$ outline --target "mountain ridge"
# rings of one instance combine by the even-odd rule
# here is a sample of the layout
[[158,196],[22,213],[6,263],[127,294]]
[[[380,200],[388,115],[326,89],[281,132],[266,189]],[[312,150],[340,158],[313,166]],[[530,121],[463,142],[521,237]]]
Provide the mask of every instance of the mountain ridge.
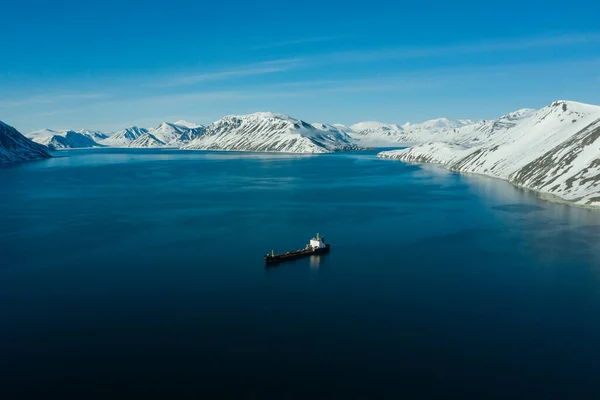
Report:
[[1,121],[0,122],[0,163],[8,162],[32,160],[37,159],[50,158],[51,156],[47,151],[45,146],[34,142],[23,135],[13,127]]
[[228,115],[206,126],[183,121],[176,123],[164,122],[153,128],[129,127],[109,136],[98,131],[62,131],[42,130],[31,133],[34,139],[55,148],[103,145],[107,146],[151,148],[172,147],[190,150],[274,152],[318,154],[344,150],[354,150],[372,145],[393,147],[410,146],[404,149],[380,152],[377,157],[411,162],[439,164],[453,171],[480,174],[507,180],[516,185],[578,205],[600,207],[600,162],[597,151],[600,141],[600,106],[559,99],[538,110],[525,108],[506,113],[496,119],[477,121],[439,118],[415,124],[407,123],[403,125],[367,121],[349,126],[340,124],[310,123],[282,114],[270,112],[259,112],[243,115]]
[[481,174],[506,180],[518,186],[556,197],[564,201],[583,206],[600,206],[600,162],[597,149],[600,144],[600,107],[572,101],[558,100],[539,110],[524,109],[509,113],[485,124],[487,135],[482,135],[482,130],[472,130],[471,135],[464,135],[461,141],[440,139],[419,144],[406,149],[382,152],[377,156],[410,162],[439,164],[453,171]]
[[258,112],[244,115],[228,115],[208,125],[201,134],[184,147],[184,149],[199,150],[242,151],[271,152],[305,153],[315,154],[356,148],[347,134],[334,126],[325,124],[317,124],[313,125],[286,115],[269,112]]

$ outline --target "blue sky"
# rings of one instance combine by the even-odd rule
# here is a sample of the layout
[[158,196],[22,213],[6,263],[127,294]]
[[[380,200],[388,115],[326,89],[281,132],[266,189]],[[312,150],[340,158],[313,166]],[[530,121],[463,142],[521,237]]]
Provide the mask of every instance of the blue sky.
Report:
[[184,119],[206,124],[225,115],[265,111],[285,113],[308,121],[351,124],[368,119],[398,123],[417,122],[436,117],[489,119],[522,107],[540,108],[558,98],[600,104],[600,29],[597,22],[600,6],[596,2],[570,3],[565,1],[525,2],[358,1],[352,2],[313,1],[293,2],[273,1],[113,2],[56,1],[49,2],[29,1],[3,3],[0,30],[0,119],[26,133],[40,128],[116,130],[129,125],[153,126],[164,120]]

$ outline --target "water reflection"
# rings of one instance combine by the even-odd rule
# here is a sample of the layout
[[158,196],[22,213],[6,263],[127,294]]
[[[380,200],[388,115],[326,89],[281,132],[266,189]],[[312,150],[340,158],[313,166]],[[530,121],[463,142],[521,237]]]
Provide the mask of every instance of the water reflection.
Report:
[[[517,187],[508,182],[480,175],[459,175],[458,180],[468,183],[470,193],[478,197],[484,212],[503,224],[506,234],[519,239],[512,251],[519,251],[547,264],[553,263],[578,262],[590,265],[600,265],[600,248],[596,245],[600,237],[600,210],[584,208],[540,200],[536,192]],[[600,268],[596,274],[600,275]]]
[[311,269],[316,270],[317,270],[320,268],[321,262],[321,256],[317,255],[314,255],[310,256],[310,265]]

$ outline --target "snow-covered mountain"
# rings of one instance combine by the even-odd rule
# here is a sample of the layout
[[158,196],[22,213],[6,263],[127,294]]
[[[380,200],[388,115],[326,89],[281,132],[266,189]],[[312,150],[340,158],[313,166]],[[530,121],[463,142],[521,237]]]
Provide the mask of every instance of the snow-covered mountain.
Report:
[[128,147],[135,148],[157,148],[164,147],[167,145],[162,141],[157,138],[157,137],[150,133],[147,133],[141,136],[140,136],[132,142],[130,143]]
[[526,109],[505,115],[496,120],[465,126],[443,139],[425,143],[406,149],[379,153],[379,157],[399,159],[405,161],[434,163],[441,164],[452,170],[482,174],[505,179],[517,185],[555,196],[580,205],[600,206],[600,107],[569,101],[557,101],[537,111]]
[[14,128],[0,121],[0,163],[5,162],[29,160],[43,158],[48,158],[51,156],[43,145],[34,142],[24,136]]
[[85,129],[74,131],[76,132],[84,135],[89,137],[93,140],[97,142],[107,139],[109,136],[108,134],[98,131],[92,131]]
[[157,128],[148,129],[132,126],[119,131],[111,135],[98,131],[82,130],[76,131],[70,130],[58,131],[47,129],[32,132],[26,136],[36,142],[47,146],[52,150],[72,148],[83,148],[107,146],[112,147],[169,147],[180,148],[201,134],[204,129],[202,125],[195,124],[184,121],[179,121],[175,123],[162,122]]
[[189,122],[184,120],[181,120],[174,122],[175,123],[173,124],[191,129],[196,129],[200,128],[203,129],[204,127],[203,125]]
[[106,139],[101,141],[102,144],[114,147],[149,148],[165,147],[178,148],[182,147],[201,134],[204,129],[202,125],[195,124],[184,121],[179,121],[175,123],[162,122],[159,126],[149,129],[141,128],[133,126],[117,132]]
[[373,121],[369,121],[365,122],[360,122],[349,127],[342,125],[335,125],[344,130],[359,144],[365,146],[379,147],[396,146],[401,139],[404,130],[399,125],[393,124],[389,124]]
[[149,130],[144,136],[150,136],[147,138],[142,140],[143,136],[131,143],[129,147],[170,147],[179,148],[185,145],[202,133],[204,129],[203,125],[192,124],[185,121],[178,121],[178,123],[171,123],[163,122],[157,127]]
[[101,141],[101,144],[108,146],[115,147],[129,147],[129,145],[139,137],[143,135],[148,132],[148,129],[140,128],[136,126],[131,126],[115,133],[111,135],[106,139]]
[[356,143],[367,146],[380,147],[407,145],[429,141],[438,138],[454,135],[458,129],[476,124],[470,120],[452,120],[445,118],[440,118],[417,124],[407,123],[401,126],[396,124],[390,124],[373,121],[361,122],[348,127],[341,125],[335,125],[344,130],[355,140]]
[[335,126],[323,124],[316,124],[312,125],[300,120],[284,115],[264,112],[245,115],[237,115],[227,116],[207,126],[205,130],[184,148],[198,150],[222,150],[245,151],[301,153],[323,153],[356,148],[351,139],[345,132]]
[[101,145],[94,140],[94,137],[101,137],[99,132],[81,131],[79,132],[70,130],[62,131],[56,131],[48,129],[42,129],[44,130],[35,131],[28,134],[27,137],[36,142],[45,146],[52,150],[75,148],[81,148],[100,147]]

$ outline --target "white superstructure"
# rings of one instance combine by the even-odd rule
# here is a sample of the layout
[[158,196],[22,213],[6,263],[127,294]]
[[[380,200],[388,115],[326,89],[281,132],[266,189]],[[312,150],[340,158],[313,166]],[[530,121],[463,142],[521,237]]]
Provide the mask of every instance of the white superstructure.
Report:
[[317,233],[316,237],[312,238],[308,246],[312,247],[314,249],[325,248],[326,246],[324,239],[319,236],[319,233]]

